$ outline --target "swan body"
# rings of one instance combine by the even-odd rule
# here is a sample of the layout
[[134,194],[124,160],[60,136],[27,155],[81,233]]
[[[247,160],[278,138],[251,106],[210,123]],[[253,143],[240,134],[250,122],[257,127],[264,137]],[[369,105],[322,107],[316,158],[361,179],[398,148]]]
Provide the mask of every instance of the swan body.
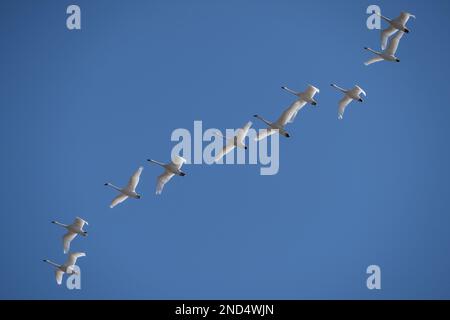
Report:
[[320,90],[312,85],[308,85],[306,91],[302,92],[297,92],[290,89],[284,86],[281,88],[298,97],[298,99],[291,104],[282,114],[277,121],[271,122],[267,120],[256,114],[254,117],[260,120],[265,123],[269,127],[264,131],[260,132],[255,139],[257,142],[277,132],[282,135],[286,137],[290,137],[290,135],[285,129],[285,125],[293,122],[296,116],[301,109],[308,103],[316,107],[317,102],[314,98],[315,94],[320,92]]
[[132,175],[126,187],[124,188],[120,188],[110,183],[105,183],[105,186],[108,186],[120,192],[120,194],[115,198],[113,200],[110,205],[110,208],[113,208],[120,203],[121,203],[130,197],[132,198],[139,199],[141,198],[141,195],[136,192],[136,188],[139,182],[140,176],[143,170],[143,167],[139,167],[136,172]]
[[334,84],[331,84],[331,86],[345,94],[344,95],[344,97],[339,101],[338,114],[338,119],[343,119],[343,114],[344,116],[345,109],[350,102],[354,100],[356,101],[363,102],[363,99],[361,98],[361,94],[366,95],[365,91],[360,87],[356,84],[354,88],[347,90],[342,88]]
[[400,58],[399,60],[395,55],[396,51],[397,51],[400,40],[404,34],[404,32],[402,31],[398,31],[396,35],[393,37],[389,43],[389,45],[383,52],[379,52],[367,47],[363,48],[377,55],[373,58],[364,63],[367,66],[374,63],[385,60],[385,61],[400,62]]
[[[252,125],[252,121],[250,121],[246,123],[246,125],[242,128],[238,129],[236,134],[230,139],[228,141],[224,147],[219,151],[214,160],[216,162],[217,162],[227,154],[237,147],[245,149],[248,149],[244,142],[249,130]],[[226,139],[223,135],[216,134],[225,139]]]
[[75,265],[78,258],[86,256],[86,254],[82,252],[75,252],[77,253],[73,253],[69,254],[67,261],[64,264],[60,265],[53,262],[49,260],[42,260],[45,262],[55,267],[56,267],[55,274],[56,281],[58,285],[61,285],[64,273],[69,274],[77,274],[77,273],[73,268]]
[[180,176],[184,176],[187,174],[181,170],[182,165],[187,161],[182,156],[175,155],[170,163],[163,163],[152,159],[148,159],[149,162],[159,165],[165,169],[165,170],[157,179],[156,194],[159,195],[161,194],[165,184],[175,175]]
[[52,221],[52,223],[63,227],[69,231],[63,236],[63,243],[64,253],[66,254],[70,249],[70,244],[71,242],[78,234],[85,237],[88,233],[82,229],[85,224],[88,225],[88,222],[82,219],[83,218],[76,217],[75,221],[72,224],[68,225],[60,223],[56,221]]

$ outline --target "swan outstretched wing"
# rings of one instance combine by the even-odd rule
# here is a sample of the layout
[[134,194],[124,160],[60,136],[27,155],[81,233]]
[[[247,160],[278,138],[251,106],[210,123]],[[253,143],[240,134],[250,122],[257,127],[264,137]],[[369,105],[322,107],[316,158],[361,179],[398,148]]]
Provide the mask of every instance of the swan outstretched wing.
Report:
[[408,21],[410,17],[416,18],[415,17],[415,16],[409,13],[405,12],[401,12],[399,16],[395,20],[399,22],[400,24],[405,25]]
[[386,48],[386,53],[390,54],[391,55],[395,55],[396,51],[397,51],[400,40],[404,34],[404,32],[402,31],[398,31],[394,37],[391,40],[387,49]]
[[137,170],[131,177],[128,183],[127,188],[129,191],[134,192],[139,182],[140,176],[143,170],[143,168],[142,166],[137,169]]
[[305,92],[305,96],[311,99],[315,96],[315,94],[320,92],[321,91],[317,88],[311,85],[308,85],[308,87]]
[[366,96],[366,92],[360,87],[361,86],[355,85],[355,87],[351,90],[354,94],[358,96],[362,93],[365,97]]
[[157,180],[156,193],[157,195],[161,194],[165,184],[172,178],[175,174],[171,172],[166,170],[164,173],[159,176],[158,176]]
[[76,233],[68,232],[63,237],[63,244],[64,252],[65,254],[69,252],[70,248],[70,245],[71,241],[75,238],[77,234]]
[[88,222],[83,219],[79,217],[76,217],[75,221],[73,222],[73,226],[78,227],[76,228],[82,229],[84,225],[84,224],[88,225]]
[[214,161],[216,162],[218,161],[227,154],[232,151],[235,147],[234,142],[234,138],[232,138],[228,143],[228,144],[223,147],[218,153],[216,156]]
[[257,136],[255,137],[255,141],[259,141],[263,139],[276,133],[279,130],[276,130],[268,128],[269,129],[263,129],[259,131]]
[[64,265],[65,267],[69,267],[75,265],[78,258],[86,256],[87,255],[83,252],[77,252],[69,254],[68,258]]
[[376,56],[364,63],[367,66],[374,63],[385,60],[383,58],[379,56]]
[[387,46],[388,38],[394,34],[397,30],[395,27],[391,26],[389,26],[389,27],[381,32],[381,49],[384,50],[385,50],[386,46]]
[[236,135],[237,140],[241,142],[243,142],[244,141],[246,136],[247,136],[249,130],[252,125],[252,122],[250,121],[246,123],[246,125],[242,128],[238,129],[238,131]]
[[114,208],[117,205],[121,203],[127,199],[128,197],[127,195],[120,193],[122,194],[120,194],[112,200],[111,205],[110,203],[110,208]]
[[55,276],[57,284],[60,285],[62,284],[62,281],[64,272],[58,269],[56,269],[55,272]]
[[281,126],[285,126],[288,123],[292,123],[297,115],[298,111],[306,105],[306,101],[302,99],[297,99],[299,100],[294,101],[282,114],[278,120],[277,119],[276,123]]
[[171,161],[173,165],[174,166],[179,170],[186,161],[186,159],[180,156],[176,155],[174,155]]
[[346,95],[339,101],[338,114],[338,119],[343,119],[343,114],[344,116],[345,109],[347,106],[352,100],[351,98]]

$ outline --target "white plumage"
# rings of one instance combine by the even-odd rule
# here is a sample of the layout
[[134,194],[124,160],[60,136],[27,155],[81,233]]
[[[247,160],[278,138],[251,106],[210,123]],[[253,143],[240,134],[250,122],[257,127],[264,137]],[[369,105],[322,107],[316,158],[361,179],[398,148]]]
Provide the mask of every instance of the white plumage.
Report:
[[124,188],[120,188],[110,183],[105,183],[105,186],[109,186],[116,190],[120,192],[120,194],[112,200],[111,205],[110,203],[110,208],[114,208],[117,205],[121,203],[130,197],[132,198],[139,199],[141,198],[141,195],[136,192],[136,188],[139,182],[141,173],[142,173],[143,169],[143,167],[139,167],[136,172],[132,175],[126,187]]
[[331,86],[344,93],[344,97],[339,101],[338,112],[338,119],[343,119],[343,114],[344,116],[345,109],[349,103],[353,100],[360,101],[358,102],[363,102],[363,99],[361,98],[361,94],[366,95],[365,91],[360,87],[356,84],[354,88],[347,90],[342,88],[334,84],[331,84]]
[[187,174],[181,170],[182,165],[187,161],[182,156],[174,155],[171,162],[167,164],[154,160],[148,158],[148,161],[162,166],[166,170],[157,178],[156,193],[158,195],[160,195],[166,183],[170,181],[172,177],[176,175],[180,176],[184,176]]
[[71,274],[75,273],[76,275],[76,271],[73,268],[75,265],[78,258],[86,256],[87,255],[83,252],[77,252],[75,253],[69,254],[68,258],[64,264],[60,265],[53,262],[49,260],[42,260],[45,262],[56,267],[55,274],[56,281],[58,285],[61,285],[64,273]]
[[73,223],[69,225],[63,224],[56,221],[52,221],[52,223],[63,227],[69,231],[63,236],[63,243],[64,253],[65,253],[69,252],[70,248],[70,244],[72,240],[76,237],[77,234],[80,234],[82,236],[87,236],[87,232],[82,229],[85,224],[88,225],[88,222],[82,219],[83,218],[76,217]]

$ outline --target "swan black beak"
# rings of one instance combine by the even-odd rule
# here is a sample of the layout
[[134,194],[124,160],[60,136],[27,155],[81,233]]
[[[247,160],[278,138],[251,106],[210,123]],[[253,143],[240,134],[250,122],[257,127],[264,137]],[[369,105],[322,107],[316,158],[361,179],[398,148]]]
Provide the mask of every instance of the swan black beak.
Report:
[[360,99],[357,101],[362,102],[363,102],[363,99]]
[[287,133],[286,132],[285,137],[289,138],[291,136]]
[[396,62],[400,62],[400,59],[396,59]]
[[313,101],[311,104],[314,106],[318,105],[317,104],[317,102]]
[[180,176],[185,176],[187,174],[183,172],[182,173],[181,171]]

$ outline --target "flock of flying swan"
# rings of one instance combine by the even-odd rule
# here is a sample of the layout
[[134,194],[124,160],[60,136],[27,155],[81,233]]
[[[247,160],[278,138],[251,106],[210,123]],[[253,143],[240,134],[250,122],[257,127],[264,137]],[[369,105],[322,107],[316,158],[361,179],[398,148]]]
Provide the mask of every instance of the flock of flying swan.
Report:
[[[366,66],[377,62],[382,61],[401,62],[395,55],[401,38],[403,37],[404,33],[408,33],[410,32],[406,25],[410,17],[415,18],[415,16],[406,12],[402,12],[398,17],[394,19],[390,19],[378,13],[377,14],[384,20],[389,23],[389,27],[381,32],[381,48],[382,52],[376,51],[367,47],[363,48],[375,54],[377,56],[364,63]],[[395,35],[389,43],[389,45],[387,45],[389,38],[395,34]]]
[[[314,106],[318,104],[314,97],[321,90],[309,84],[304,92],[297,92],[283,86],[282,89],[298,97],[281,115],[275,122],[268,121],[256,113],[254,117],[266,124],[268,128],[259,132],[254,140],[259,141],[276,133],[286,137],[291,137],[284,127],[288,124],[292,123],[300,110],[307,104]],[[400,40],[404,34],[410,32],[406,25],[410,17],[415,18],[411,13],[402,12],[396,19],[390,19],[377,13],[382,19],[389,23],[389,27],[381,32],[381,51],[377,51],[367,47],[365,49],[377,55],[363,64],[367,65],[382,61],[401,62],[396,55]],[[164,168],[164,172],[157,177],[156,194],[160,195],[166,183],[170,181],[174,176],[183,176],[187,174],[180,169],[187,160],[180,156],[174,156],[170,163],[164,163],[150,159],[146,160]],[[142,165],[131,177],[127,185],[123,188],[118,187],[109,182],[104,184],[120,192],[110,203],[110,209],[130,198],[140,199],[141,195],[135,191],[143,169]],[[75,221],[69,225],[55,221],[51,222],[64,228],[68,231],[63,237],[63,249],[65,255],[70,252],[70,243],[78,235],[87,236],[87,232],[83,230],[84,225],[88,222],[76,216]],[[366,96],[366,92],[357,85],[350,89],[344,89],[332,83],[331,86],[344,94],[343,98],[338,102],[338,119],[343,119],[345,109],[352,101],[363,102],[361,95]],[[246,149],[245,139],[252,124],[249,120],[244,127],[237,130],[235,135],[227,141],[223,149],[219,151],[214,160],[217,162],[236,147]],[[76,274],[74,267],[78,258],[86,256],[83,251],[69,254],[66,262],[60,265],[49,260],[43,260],[56,268],[55,272],[56,282],[61,285],[64,273],[69,274]],[[226,139],[222,134],[215,132],[217,136]]]

